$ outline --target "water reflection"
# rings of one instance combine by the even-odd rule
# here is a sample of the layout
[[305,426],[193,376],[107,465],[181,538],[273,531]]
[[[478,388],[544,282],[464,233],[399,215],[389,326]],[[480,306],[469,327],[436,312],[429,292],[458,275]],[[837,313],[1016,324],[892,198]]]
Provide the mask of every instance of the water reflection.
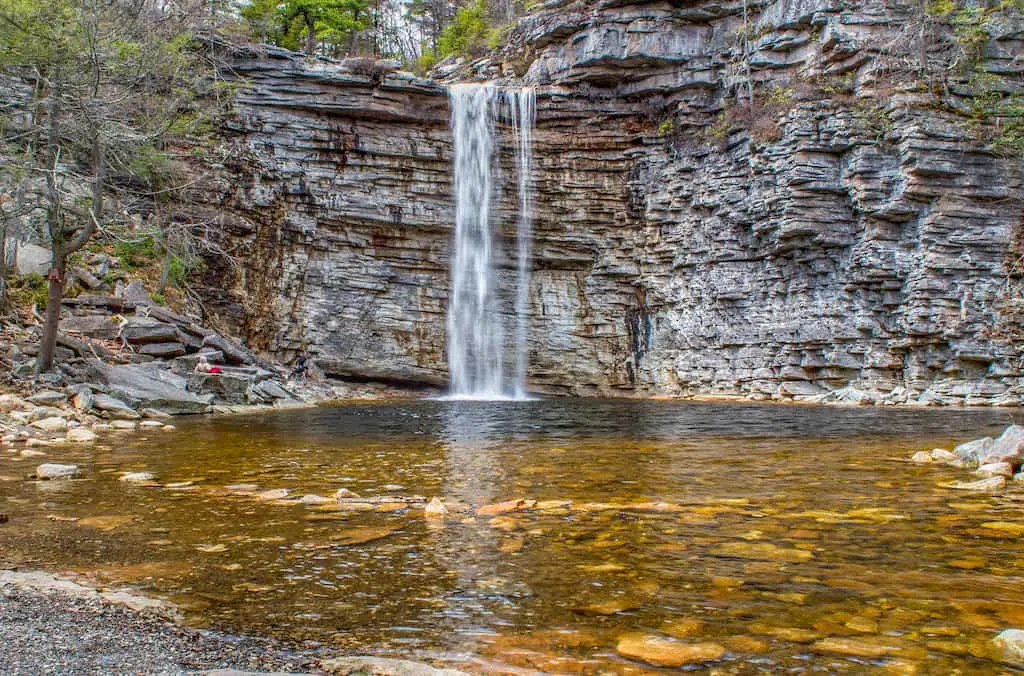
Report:
[[[939,485],[962,474],[949,468],[911,466],[888,459],[998,431],[1020,413],[1007,411],[908,411],[622,401],[547,401],[504,403],[418,401],[383,405],[356,405],[267,416],[181,421],[177,432],[123,438],[91,448],[48,449],[49,460],[81,463],[85,479],[67,484],[3,481],[0,509],[13,517],[0,531],[3,556],[55,568],[73,568],[169,596],[185,604],[195,622],[354,649],[404,654],[439,650],[546,671],[588,673],[637,667],[615,650],[622,635],[635,632],[697,639],[723,645],[732,666],[856,671],[865,665],[906,659],[938,674],[956,668],[984,674],[998,668],[974,654],[999,627],[1024,625],[1024,608],[1017,591],[1024,568],[1023,522],[1015,496],[957,495]],[[421,510],[387,497],[441,496],[453,509],[441,526],[424,519]],[[885,643],[880,657],[835,656],[826,640]],[[123,471],[153,471],[161,487],[130,486],[116,480]],[[16,478],[29,472],[33,461],[6,453],[0,474]],[[359,494],[365,502],[347,506],[332,499],[339,487]],[[529,507],[486,511],[488,505],[522,497]],[[258,491],[288,489],[286,500],[259,499]],[[254,483],[251,493],[225,487]],[[304,494],[329,499],[299,501]]]

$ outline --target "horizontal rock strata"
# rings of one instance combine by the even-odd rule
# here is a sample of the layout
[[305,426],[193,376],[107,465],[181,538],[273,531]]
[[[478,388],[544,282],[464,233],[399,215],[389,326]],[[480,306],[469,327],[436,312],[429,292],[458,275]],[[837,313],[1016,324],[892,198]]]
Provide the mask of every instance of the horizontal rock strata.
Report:
[[[914,8],[888,4],[779,1],[749,4],[750,21],[743,24],[743,4],[555,3],[519,23],[506,59],[475,64],[484,76],[512,75],[538,87],[533,275],[530,291],[529,382],[537,392],[583,395],[716,395],[870,403],[1020,404],[1022,390],[1019,257],[1024,196],[1021,160],[1003,157],[987,144],[995,122],[971,122],[956,109],[972,105],[964,80],[945,72],[945,108],[912,78]],[[309,65],[282,50],[239,56],[236,70],[247,82],[205,198],[223,212],[223,232],[238,239],[239,271],[211,259],[206,294],[209,307],[248,338],[250,347],[285,359],[308,353],[328,376],[411,384],[444,384],[448,259],[454,213],[447,100],[441,86],[365,62]],[[1021,91],[1022,22],[1008,15],[982,50],[980,68],[996,74],[1004,91]],[[515,167],[511,142],[505,140],[498,169],[501,251],[515,248]],[[514,289],[511,255],[501,257],[501,288]],[[948,55],[957,46],[940,35],[933,46]],[[736,104],[753,91],[755,105]]]

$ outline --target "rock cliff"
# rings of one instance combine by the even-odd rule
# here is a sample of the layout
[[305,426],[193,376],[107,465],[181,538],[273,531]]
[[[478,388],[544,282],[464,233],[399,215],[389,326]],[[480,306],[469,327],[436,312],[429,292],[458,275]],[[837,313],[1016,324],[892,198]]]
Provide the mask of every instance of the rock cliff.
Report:
[[[730,395],[865,402],[1019,404],[1024,393],[1020,312],[1024,171],[1020,158],[999,145],[1006,128],[997,104],[1023,91],[1024,34],[1018,14],[998,14],[986,27],[991,38],[973,52],[912,7],[866,1],[780,0],[773,2],[555,2],[519,23],[503,56],[471,64],[476,75],[538,86],[530,385],[540,392],[582,395]],[[330,376],[415,384],[442,384],[446,378],[444,346],[449,243],[454,215],[447,102],[442,86],[367,61],[308,65],[292,54],[273,50],[238,57],[237,72],[248,80],[227,138],[231,146],[207,197],[223,214],[223,231],[237,242],[238,267],[210,262],[206,295],[210,309],[241,331],[252,347],[285,358],[309,352]],[[514,238],[514,189],[502,190],[499,211],[505,238]],[[501,157],[502,175],[514,176],[511,152]]]

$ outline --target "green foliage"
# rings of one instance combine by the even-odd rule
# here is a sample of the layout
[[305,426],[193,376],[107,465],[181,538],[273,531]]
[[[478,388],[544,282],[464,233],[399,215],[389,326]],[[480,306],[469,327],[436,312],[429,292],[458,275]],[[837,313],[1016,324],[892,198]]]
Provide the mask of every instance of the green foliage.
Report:
[[309,53],[315,52],[318,44],[326,46],[329,51],[336,54],[349,41],[353,34],[367,27],[370,17],[367,0],[264,0],[251,0],[240,11],[254,35],[263,41],[295,50],[303,50]]
[[166,305],[166,299],[164,294],[156,292],[154,292],[149,295],[151,300],[159,305]]
[[771,86],[765,91],[764,100],[764,105],[773,108],[788,108],[792,101],[794,93],[793,89],[780,86]]
[[673,133],[676,124],[672,118],[666,118],[660,122],[657,128],[657,134],[663,137],[668,136]]
[[437,63],[438,59],[433,49],[423,48],[422,52],[416,64],[416,69],[418,73],[423,74],[429,71]]
[[130,239],[119,240],[114,245],[114,255],[120,260],[123,267],[129,270],[135,270],[152,264],[157,256],[157,247],[155,239],[151,234],[146,234]]
[[169,284],[179,287],[183,287],[190,273],[194,271],[196,267],[195,264],[182,257],[176,256],[172,256],[169,263],[167,274],[167,280]]
[[9,296],[15,305],[29,307],[34,304],[41,310],[46,308],[48,297],[48,281],[41,275],[37,273],[31,273],[27,275],[14,277],[9,283],[8,292]]
[[485,0],[472,0],[474,1],[459,9],[451,23],[443,30],[438,41],[437,52],[438,57],[443,58],[452,55],[470,57],[479,56],[485,51],[492,28],[489,23],[488,16],[488,8]]

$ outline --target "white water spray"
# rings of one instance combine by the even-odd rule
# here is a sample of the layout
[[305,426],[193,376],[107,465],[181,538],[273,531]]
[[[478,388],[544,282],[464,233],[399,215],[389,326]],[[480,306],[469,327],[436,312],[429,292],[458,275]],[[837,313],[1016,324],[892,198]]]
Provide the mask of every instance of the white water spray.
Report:
[[[451,284],[447,326],[451,397],[462,399],[494,399],[525,398],[527,314],[531,228],[532,129],[535,117],[535,95],[532,89],[500,91],[492,85],[462,84],[449,88],[454,145],[456,216],[454,245],[451,258]],[[502,304],[498,294],[495,264],[495,238],[491,223],[492,175],[496,144],[496,125],[502,109],[506,107],[516,143],[518,208],[514,312],[516,321],[510,364],[514,374],[510,383],[505,381],[506,355]]]

